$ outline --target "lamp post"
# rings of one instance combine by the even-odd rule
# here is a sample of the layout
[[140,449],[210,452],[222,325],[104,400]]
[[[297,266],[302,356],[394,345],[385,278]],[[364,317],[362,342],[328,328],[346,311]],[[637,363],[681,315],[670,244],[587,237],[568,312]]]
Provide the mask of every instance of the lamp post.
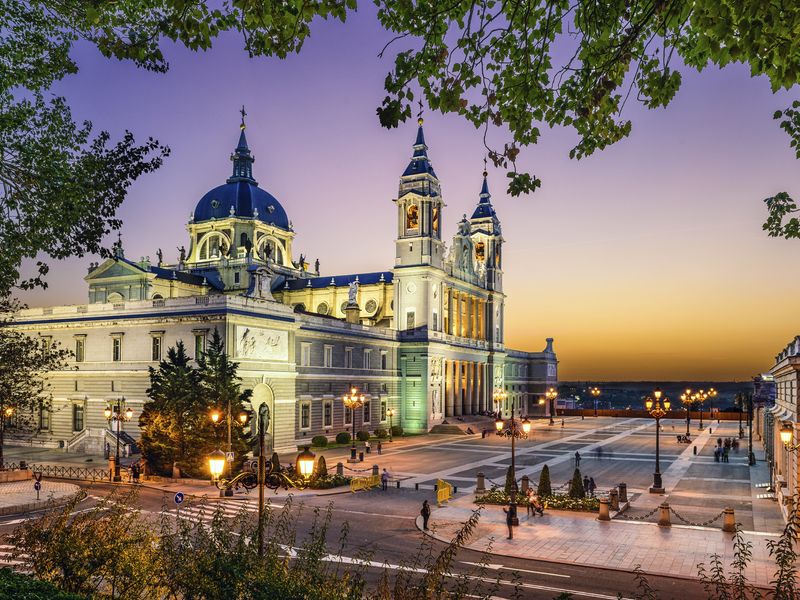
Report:
[[354,387],[350,389],[350,393],[343,396],[343,405],[351,411],[352,428],[351,451],[351,456],[348,462],[354,463],[357,462],[356,453],[357,455],[356,442],[356,409],[362,407],[365,401],[365,398],[363,394],[359,394],[357,388]]
[[[493,400],[496,407],[496,417],[501,420],[503,411],[502,407],[504,406],[508,396],[507,392],[504,389],[498,388],[493,392]],[[512,411],[512,418],[513,416],[513,409]]]
[[748,462],[749,466],[755,466],[756,461],[752,446],[753,442],[753,394],[751,392],[747,394],[748,406]]
[[739,423],[738,434],[738,438],[741,439],[744,437],[744,432],[742,418],[743,412],[744,394],[740,393],[737,393],[736,398],[736,404],[738,408],[738,419]]
[[[231,413],[231,403],[229,398],[227,405],[226,419],[227,427],[227,449],[226,460],[227,464],[228,478],[232,480],[232,460],[229,460],[232,454],[232,427],[233,421]],[[211,421],[216,426],[222,417],[221,413],[215,409],[210,414]],[[233,496],[233,489],[229,486],[225,486],[224,492],[220,494],[228,497]],[[243,426],[247,421],[247,415],[243,413],[239,415],[238,419]]]
[[122,409],[125,404],[125,397],[119,397],[114,405],[108,405],[104,410],[104,415],[111,429],[112,422],[116,423],[116,430],[115,434],[116,440],[116,445],[113,480],[115,482],[121,482],[120,465],[120,445],[119,440],[123,422],[131,420],[133,413],[132,409],[128,407],[123,414]]
[[208,459],[209,463],[209,468],[211,475],[212,481],[218,481],[224,471],[226,459],[225,453],[218,449],[210,454]]
[[665,492],[663,486],[660,468],[660,420],[668,413],[670,406],[670,401],[666,396],[661,402],[662,393],[660,389],[656,388],[653,393],[655,399],[648,397],[645,402],[645,407],[651,417],[655,418],[656,422],[656,446],[655,469],[653,481],[653,485],[648,492],[662,494]]
[[[527,418],[517,422],[514,415],[515,409],[512,404],[510,421],[507,427],[501,416],[498,415],[495,425],[497,435],[511,438],[511,470],[514,480],[510,492],[510,498],[509,509],[510,517],[513,526],[518,526],[519,522],[517,514],[517,491],[515,461],[515,441],[517,438],[526,439],[531,428],[531,424]],[[494,395],[496,397],[501,393],[507,397],[507,394],[502,390],[497,390]]]
[[601,393],[598,387],[593,387],[589,390],[594,400],[594,417],[597,418],[598,416],[598,407],[597,409],[598,398]]
[[389,432],[389,442],[393,441],[392,427],[393,429],[393,417],[395,414],[395,410],[392,408],[388,408],[386,412],[386,413],[389,418],[390,427]]
[[681,402],[683,403],[686,409],[686,432],[687,440],[690,435],[690,417],[691,407],[693,403],[692,394],[692,389],[686,389],[684,393],[680,397]]
[[792,452],[797,452],[800,448],[800,443],[793,443],[794,433],[794,427],[792,423],[787,421],[784,421],[779,433],[780,439],[787,451]]
[[698,430],[704,430],[703,419],[703,402],[708,398],[708,394],[702,389],[692,395],[693,402],[697,402],[699,406],[700,413]]
[[550,420],[549,424],[552,425],[554,424],[554,419],[553,417],[556,410],[556,403],[555,403],[558,393],[554,388],[550,387],[545,393],[545,397],[547,400],[548,404],[551,408],[550,415]]

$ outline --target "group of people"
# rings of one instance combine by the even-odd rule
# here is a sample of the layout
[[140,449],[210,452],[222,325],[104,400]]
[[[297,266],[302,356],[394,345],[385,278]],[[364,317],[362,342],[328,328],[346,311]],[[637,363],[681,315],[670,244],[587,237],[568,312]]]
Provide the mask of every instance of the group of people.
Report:
[[729,454],[732,449],[737,452],[739,448],[739,441],[735,438],[725,438],[725,440],[718,438],[717,440],[717,444],[714,451],[714,458],[715,462],[729,462]]
[[584,476],[583,481],[583,485],[586,496],[594,497],[597,487],[593,477]]

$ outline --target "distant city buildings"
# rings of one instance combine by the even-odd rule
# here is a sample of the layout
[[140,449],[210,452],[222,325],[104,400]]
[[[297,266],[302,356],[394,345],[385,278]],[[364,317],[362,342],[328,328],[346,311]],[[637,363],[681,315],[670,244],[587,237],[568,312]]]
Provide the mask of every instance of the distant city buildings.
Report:
[[[215,328],[223,336],[228,353],[239,363],[244,387],[252,390],[254,407],[266,404],[271,414],[269,441],[275,449],[293,450],[316,435],[330,436],[352,429],[388,428],[387,409],[395,409],[394,423],[411,432],[425,432],[443,421],[494,410],[493,393],[498,387],[508,393],[504,414],[516,405],[523,415],[545,411],[538,401],[548,387],[557,385],[557,361],[551,339],[543,340],[541,353],[510,350],[505,346],[504,239],[484,171],[477,203],[459,202],[466,213],[448,247],[441,236],[445,207],[440,184],[431,163],[420,120],[411,160],[399,180],[394,267],[385,271],[323,276],[320,263],[294,251],[295,229],[280,201],[257,185],[243,121],[232,159],[233,171],[225,183],[204,194],[189,215],[188,245],[177,248],[178,261],[169,263],[159,248],[156,260],[126,258],[121,240],[115,246],[114,257],[88,268],[88,304],[23,310],[15,325],[74,351],[73,369],[51,374],[54,405],[39,415],[39,431],[24,442],[98,452],[114,440],[103,414],[104,407],[124,397],[136,416],[126,427],[136,437],[136,420],[147,400],[148,370],[167,357],[167,349],[182,340],[190,356],[201,356]],[[342,396],[353,387],[366,396],[365,404],[354,412],[343,406]],[[341,223],[330,223],[344,244],[357,242],[344,210]],[[358,177],[354,174],[351,191],[358,194]]]

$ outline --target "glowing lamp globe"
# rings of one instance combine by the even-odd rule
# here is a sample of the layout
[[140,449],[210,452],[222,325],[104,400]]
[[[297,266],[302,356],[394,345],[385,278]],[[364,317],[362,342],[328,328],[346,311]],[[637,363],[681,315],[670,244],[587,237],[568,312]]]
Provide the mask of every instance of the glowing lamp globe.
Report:
[[131,408],[128,408],[125,413],[125,416],[127,420],[130,420],[132,418],[133,414],[133,412]]
[[647,398],[645,402],[645,406],[648,411],[650,411],[653,407],[653,401],[651,398]]
[[504,426],[504,422],[503,420],[498,418],[495,423],[497,431],[501,431],[502,430]]
[[217,411],[212,411],[210,415],[211,421],[215,424],[219,421],[220,417],[220,413]]
[[315,463],[315,454],[310,451],[309,446],[305,446],[304,450],[297,456],[297,470],[304,479],[308,480],[313,475]]
[[668,411],[670,409],[671,403],[669,399],[665,398],[664,403],[663,401],[664,409]]
[[213,480],[218,480],[224,470],[226,457],[224,451],[216,450],[210,454],[208,459],[210,472]]
[[106,407],[104,410],[104,415],[107,420],[111,418],[112,414],[112,411],[110,407]]
[[793,430],[790,424],[784,423],[780,431],[780,437],[781,441],[784,445],[788,445],[792,442],[793,434]]
[[522,423],[522,429],[525,434],[529,433],[531,429],[531,423],[526,418]]
[[247,423],[248,417],[247,413],[243,412],[238,415],[238,418],[241,424],[244,425]]

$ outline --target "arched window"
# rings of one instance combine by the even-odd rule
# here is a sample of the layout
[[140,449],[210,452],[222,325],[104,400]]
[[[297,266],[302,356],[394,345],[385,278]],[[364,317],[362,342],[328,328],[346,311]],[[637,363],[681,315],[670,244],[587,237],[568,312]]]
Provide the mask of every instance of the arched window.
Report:
[[216,232],[212,232],[203,237],[201,241],[198,256],[199,261],[218,259],[227,253],[228,247],[228,240],[222,233]]
[[475,244],[475,252],[476,260],[481,261],[485,261],[485,242],[480,241]]
[[415,204],[410,204],[407,210],[407,218],[406,229],[416,229],[419,227],[419,223],[418,206]]

